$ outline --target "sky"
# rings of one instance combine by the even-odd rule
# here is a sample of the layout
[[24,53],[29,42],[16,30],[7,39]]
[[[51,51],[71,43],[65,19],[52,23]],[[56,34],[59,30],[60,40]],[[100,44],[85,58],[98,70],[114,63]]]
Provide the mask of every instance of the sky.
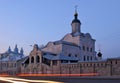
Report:
[[0,53],[6,52],[5,51],[9,48],[7,47],[11,46],[12,51],[17,43],[19,49],[20,48],[23,47],[26,56],[27,54],[28,56],[32,48],[30,45],[38,44],[39,45],[45,45],[50,41],[54,41],[59,40],[64,37],[67,33],[71,33],[71,23],[74,18],[75,6],[77,5],[78,18],[79,18],[82,24],[81,27],[81,31],[84,33],[90,33],[92,37],[92,38],[96,40],[96,44],[95,44],[97,53],[100,48],[104,58],[115,57],[120,57],[120,6],[120,0],[0,0]]

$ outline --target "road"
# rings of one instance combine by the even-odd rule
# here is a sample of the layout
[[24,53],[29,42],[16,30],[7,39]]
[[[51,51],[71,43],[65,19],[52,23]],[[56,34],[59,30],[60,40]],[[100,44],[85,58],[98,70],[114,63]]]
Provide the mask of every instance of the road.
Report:
[[44,77],[36,76],[38,77],[32,76],[28,76],[30,77],[0,77],[0,83],[120,83],[120,78],[97,78],[91,77],[93,78],[89,77],[91,78],[87,77],[88,78],[84,77]]

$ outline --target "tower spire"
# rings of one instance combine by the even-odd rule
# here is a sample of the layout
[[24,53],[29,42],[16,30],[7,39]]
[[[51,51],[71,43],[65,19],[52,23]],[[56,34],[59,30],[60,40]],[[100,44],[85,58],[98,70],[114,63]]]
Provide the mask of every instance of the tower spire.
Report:
[[22,47],[21,48],[20,53],[22,56],[24,52]]
[[7,52],[10,53],[11,52],[11,48],[10,45]]
[[18,50],[17,45],[16,43],[14,50],[15,53],[18,53]]

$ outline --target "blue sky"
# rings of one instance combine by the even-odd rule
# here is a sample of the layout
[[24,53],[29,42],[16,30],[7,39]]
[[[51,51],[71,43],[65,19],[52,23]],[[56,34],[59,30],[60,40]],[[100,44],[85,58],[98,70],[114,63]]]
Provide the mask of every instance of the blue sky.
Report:
[[14,48],[15,44],[18,44],[18,48],[23,47],[25,51],[25,54],[28,55],[32,48],[28,45],[32,45],[36,43],[40,45],[43,44],[47,44],[47,42],[61,39],[64,35],[71,32],[71,21],[72,21],[74,17],[75,5],[79,5],[77,10],[79,15],[79,18],[82,24],[82,29],[80,30],[84,33],[85,33],[89,32],[96,41],[96,52],[100,48],[104,58],[111,57],[119,57],[120,55],[120,44],[119,46],[120,40],[120,0],[58,0],[9,0],[0,0],[0,52],[4,52],[7,50],[8,46],[11,46],[12,50]]

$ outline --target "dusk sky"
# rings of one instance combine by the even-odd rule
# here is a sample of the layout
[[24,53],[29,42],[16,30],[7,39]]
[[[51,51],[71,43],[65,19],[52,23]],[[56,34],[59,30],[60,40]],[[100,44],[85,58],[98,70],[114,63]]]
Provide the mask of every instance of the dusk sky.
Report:
[[75,9],[75,5],[78,5],[77,11],[79,16],[78,17],[82,23],[81,30],[84,34],[89,32],[94,39],[96,39],[96,51],[98,52],[99,48],[100,48],[104,58],[111,57],[120,57],[120,0],[0,0],[0,53],[1,53],[5,52],[8,48],[10,45],[12,50],[13,50],[16,43],[20,49],[22,46],[27,56],[32,49],[33,48],[29,46],[35,44],[41,45],[42,44],[46,45],[49,41],[54,41],[59,40],[68,33],[71,33],[71,21],[73,20],[74,16]]

